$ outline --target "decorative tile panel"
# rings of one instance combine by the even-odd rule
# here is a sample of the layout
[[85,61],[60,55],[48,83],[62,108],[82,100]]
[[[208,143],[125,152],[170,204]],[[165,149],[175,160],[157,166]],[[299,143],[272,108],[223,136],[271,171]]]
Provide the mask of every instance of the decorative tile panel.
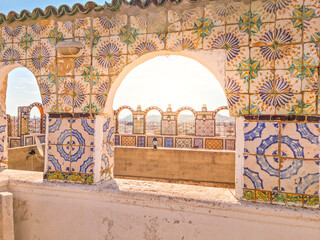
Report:
[[173,148],[173,138],[171,137],[165,137],[165,143],[164,147],[169,148]]
[[230,150],[235,150],[235,140],[233,139],[226,139],[225,142],[225,148],[223,149]]
[[121,139],[121,145],[124,146],[136,146],[136,137],[134,136],[122,136]]
[[178,148],[192,148],[192,139],[190,138],[176,138],[175,141],[175,147]]
[[203,148],[203,139],[201,138],[195,138],[194,141],[194,147],[197,148]]
[[214,120],[196,120],[196,135],[199,136],[214,136]]
[[137,139],[137,147],[145,147],[145,137],[143,136],[138,136]]
[[[148,137],[147,140],[147,147],[153,147],[153,138],[155,137]],[[163,147],[163,138],[161,137],[156,137],[158,142],[157,143],[157,147]]]
[[222,150],[223,148],[223,140],[221,139],[222,140],[218,139],[206,139],[205,142],[205,148],[207,149],[218,150]]
[[162,125],[162,134],[165,135],[176,135],[176,121],[171,121],[163,120],[161,121]]

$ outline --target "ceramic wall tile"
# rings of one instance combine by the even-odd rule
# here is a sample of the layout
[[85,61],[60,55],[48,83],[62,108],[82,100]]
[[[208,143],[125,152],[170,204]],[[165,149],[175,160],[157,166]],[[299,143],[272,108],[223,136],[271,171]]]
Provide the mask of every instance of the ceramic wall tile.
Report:
[[71,119],[69,118],[49,118],[49,122],[48,139],[48,144],[63,144],[67,145],[71,143]]
[[273,155],[278,156],[279,140],[279,123],[275,122],[246,122],[244,126],[244,138],[245,142],[244,143],[245,153],[251,154],[266,155],[270,156]]
[[178,148],[192,148],[192,139],[190,138],[175,138],[175,147]]
[[71,129],[72,134],[71,141],[72,145],[88,146],[90,147],[94,146],[95,121],[94,119],[78,118],[72,120],[72,131]]
[[71,161],[70,154],[70,146],[54,145],[49,145],[48,148],[48,171],[56,171],[69,172],[70,170],[70,159]]
[[281,148],[281,152],[283,157],[302,159],[306,158],[311,159],[319,158],[319,152],[318,147],[319,139],[318,141],[319,131],[319,125],[312,123],[283,123],[282,125]]
[[169,148],[173,148],[173,138],[171,137],[165,137],[164,147]]
[[223,148],[223,141],[219,139],[206,139],[205,142],[205,148],[207,149],[218,150],[222,150]]
[[289,193],[293,193],[313,195],[318,195],[319,191],[319,161],[298,160],[292,159],[286,159],[281,162],[280,177],[280,183],[281,191]]
[[275,157],[255,156],[250,155],[245,158],[244,163],[244,188],[264,190],[270,191],[279,190],[279,158]]

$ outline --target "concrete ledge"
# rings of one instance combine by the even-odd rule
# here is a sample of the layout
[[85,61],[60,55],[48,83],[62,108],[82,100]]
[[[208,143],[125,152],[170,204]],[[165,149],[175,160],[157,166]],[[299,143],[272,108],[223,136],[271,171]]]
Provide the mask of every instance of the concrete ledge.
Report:
[[5,192],[0,192],[0,240],[14,240],[14,234],[13,215],[13,197],[11,193]]
[[[104,236],[106,229],[100,226],[105,218],[113,222],[111,234],[117,239],[145,239],[143,233],[156,230],[158,235],[159,239],[181,239],[184,235],[186,239],[208,239],[215,235],[219,239],[305,239],[309,237],[320,239],[320,211],[316,209],[307,209],[241,201],[237,200],[234,196],[234,190],[208,187],[164,183],[117,179],[93,186],[74,184],[43,182],[42,173],[12,170],[5,170],[0,175],[0,179],[7,178],[8,190],[14,194],[15,228],[16,239],[30,239],[22,236],[28,236],[32,239],[34,232],[41,240],[45,235],[45,226],[50,225],[57,233],[55,237],[84,239],[88,237],[92,239],[104,239],[96,236]],[[77,230],[75,233],[68,225],[77,218]],[[176,226],[181,230],[170,230],[174,225],[175,220],[181,224]],[[94,230],[88,225],[87,221],[96,223]],[[152,221],[156,221],[157,225],[152,225]],[[150,230],[150,224],[154,227]]]

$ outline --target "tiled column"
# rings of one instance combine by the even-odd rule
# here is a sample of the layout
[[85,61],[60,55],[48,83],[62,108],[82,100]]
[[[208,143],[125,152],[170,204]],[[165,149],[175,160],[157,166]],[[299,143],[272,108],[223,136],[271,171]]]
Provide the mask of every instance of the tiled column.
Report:
[[2,115],[4,116],[0,116],[0,169],[9,167],[8,166],[7,164],[8,160],[8,156],[7,131],[7,119],[6,115]]
[[108,178],[113,177],[113,155],[114,150],[113,146],[114,136],[114,118],[106,116],[102,114],[50,114],[47,122],[48,124],[47,132],[48,136],[46,164],[46,170],[45,179],[50,180],[55,180],[76,182],[90,184],[97,183]]
[[319,165],[320,161],[319,154],[319,121],[318,117],[293,116],[262,116],[265,120],[258,121],[248,117],[244,124],[244,151],[243,186],[244,190],[243,194],[243,198],[248,200],[299,206],[310,207],[319,207]]

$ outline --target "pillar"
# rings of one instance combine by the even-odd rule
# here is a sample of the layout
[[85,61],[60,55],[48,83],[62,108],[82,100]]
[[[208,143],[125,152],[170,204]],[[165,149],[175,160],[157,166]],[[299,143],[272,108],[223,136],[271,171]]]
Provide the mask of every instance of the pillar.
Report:
[[237,163],[236,192],[238,197],[242,195],[245,200],[256,201],[294,206],[311,207],[319,207],[319,167],[320,163],[319,150],[319,145],[320,117],[316,116],[304,116],[300,115],[280,116],[268,116],[264,115],[259,117],[249,116],[242,120],[237,119]]
[[14,240],[14,231],[13,210],[13,198],[12,193],[7,192],[4,192],[0,193],[0,239],[7,240]]
[[79,113],[69,114],[49,114],[47,121],[47,135],[48,137],[46,145],[47,150],[45,172],[45,180],[76,182],[88,184],[94,184],[113,177],[114,155],[114,135],[115,131],[113,115],[99,114],[84,114]]

